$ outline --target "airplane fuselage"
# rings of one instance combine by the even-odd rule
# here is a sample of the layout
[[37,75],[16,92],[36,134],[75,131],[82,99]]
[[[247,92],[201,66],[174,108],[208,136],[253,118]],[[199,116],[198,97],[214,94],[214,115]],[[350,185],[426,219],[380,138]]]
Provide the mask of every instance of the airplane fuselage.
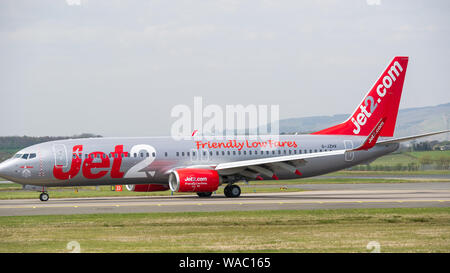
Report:
[[[2,168],[8,172],[1,175],[10,180],[21,184],[51,187],[52,186],[78,186],[128,184],[168,184],[168,178],[171,171],[178,168],[213,167],[220,163],[292,155],[324,152],[338,150],[351,149],[360,145],[366,137],[355,136],[313,135],[282,135],[255,138],[249,137],[238,137],[220,140],[199,138],[193,138],[182,140],[175,140],[171,137],[125,138],[95,138],[62,140],[43,143],[28,147],[20,151],[12,158],[2,163]],[[388,144],[375,147],[369,150],[349,152],[341,155],[332,155],[320,158],[312,158],[303,166],[299,163],[300,176],[274,165],[271,169],[279,179],[290,179],[311,177],[347,168],[364,162],[368,162],[398,149],[398,144]],[[231,176],[236,170],[218,172],[222,176]],[[264,180],[270,180],[274,178],[261,175]]]

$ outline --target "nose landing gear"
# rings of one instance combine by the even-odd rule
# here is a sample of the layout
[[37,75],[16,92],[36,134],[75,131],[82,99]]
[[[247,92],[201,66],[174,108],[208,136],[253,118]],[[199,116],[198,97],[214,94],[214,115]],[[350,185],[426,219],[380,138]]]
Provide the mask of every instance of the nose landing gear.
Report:
[[39,197],[40,200],[43,201],[47,201],[49,200],[49,196],[47,192],[42,192]]

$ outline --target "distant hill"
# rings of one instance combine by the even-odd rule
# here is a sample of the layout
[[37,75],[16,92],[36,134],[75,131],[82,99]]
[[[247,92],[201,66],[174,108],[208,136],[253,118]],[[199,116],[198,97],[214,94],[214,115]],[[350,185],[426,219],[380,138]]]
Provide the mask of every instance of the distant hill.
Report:
[[[450,103],[426,107],[400,109],[399,112],[395,132],[395,137],[400,137],[412,135],[441,130],[450,129]],[[283,133],[308,133],[320,130],[340,123],[346,120],[350,114],[337,114],[339,115],[327,116],[317,116],[298,118],[282,119],[279,123],[279,130]],[[441,134],[443,135],[433,136],[426,139],[428,140],[449,140],[450,134]]]

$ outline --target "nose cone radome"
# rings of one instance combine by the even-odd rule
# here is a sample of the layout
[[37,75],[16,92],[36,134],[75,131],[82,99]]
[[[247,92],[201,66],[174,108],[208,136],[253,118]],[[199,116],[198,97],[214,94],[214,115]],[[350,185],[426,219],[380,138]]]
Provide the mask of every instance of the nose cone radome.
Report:
[[5,168],[5,164],[4,163],[0,163],[0,177],[4,177],[6,174]]
[[4,162],[0,163],[0,177],[8,179],[11,177],[10,171],[8,166],[7,162]]

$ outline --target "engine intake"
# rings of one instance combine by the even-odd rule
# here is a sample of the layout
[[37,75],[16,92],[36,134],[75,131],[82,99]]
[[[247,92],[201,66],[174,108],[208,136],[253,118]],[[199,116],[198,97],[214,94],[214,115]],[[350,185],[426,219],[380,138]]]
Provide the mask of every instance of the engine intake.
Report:
[[169,186],[172,191],[177,192],[213,192],[217,190],[221,182],[221,178],[217,171],[208,169],[194,169],[187,168],[183,169],[179,169],[172,172],[169,177]]

